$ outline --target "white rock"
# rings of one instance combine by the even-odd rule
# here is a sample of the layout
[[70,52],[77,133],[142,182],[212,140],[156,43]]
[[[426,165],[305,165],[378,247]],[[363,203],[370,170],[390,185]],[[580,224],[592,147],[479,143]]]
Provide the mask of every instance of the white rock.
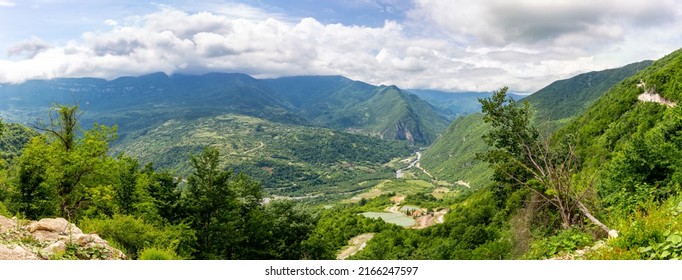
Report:
[[57,218],[53,219],[49,218],[45,218],[36,222],[32,222],[29,226],[29,232],[33,233],[34,232],[40,230],[48,231],[53,232],[59,233],[66,232],[69,222],[62,218]]
[[66,244],[65,242],[60,240],[44,248],[44,252],[45,251],[49,254],[57,254],[64,253],[66,250]]
[[608,232],[609,238],[616,238],[620,235],[618,235],[618,231],[614,230],[611,230]]

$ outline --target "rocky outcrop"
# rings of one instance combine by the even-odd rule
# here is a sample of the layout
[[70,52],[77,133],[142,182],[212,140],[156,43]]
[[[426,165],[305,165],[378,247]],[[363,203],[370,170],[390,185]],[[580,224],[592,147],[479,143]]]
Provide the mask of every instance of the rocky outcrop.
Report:
[[47,218],[36,221],[22,221],[15,218],[10,219],[0,215],[0,260],[30,260],[63,259],[100,259],[113,260],[126,258],[122,252],[110,246],[107,241],[102,239],[96,234],[87,234],[75,225],[62,218]]

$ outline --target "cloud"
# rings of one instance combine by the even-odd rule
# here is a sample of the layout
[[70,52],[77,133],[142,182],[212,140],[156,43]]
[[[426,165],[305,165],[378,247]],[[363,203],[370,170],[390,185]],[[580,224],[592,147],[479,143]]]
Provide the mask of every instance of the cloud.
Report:
[[7,54],[9,57],[22,56],[30,59],[35,57],[39,53],[52,47],[39,38],[33,36],[30,40],[23,42],[13,46],[8,49]]
[[16,6],[16,3],[14,1],[4,0],[0,0],[0,7],[12,7]]
[[105,24],[109,26],[117,26],[118,24],[118,22],[114,20],[110,19],[108,19],[104,21]]
[[604,40],[621,40],[623,36],[623,29],[629,27],[655,27],[674,22],[679,10],[679,4],[673,0],[634,0],[626,2],[614,0],[595,1],[591,0],[573,0],[545,1],[525,0],[517,1],[495,0],[456,0],[452,1],[436,0],[415,0],[416,8],[409,13],[412,18],[434,23],[455,38],[462,40],[468,37],[474,37],[482,43],[501,46],[511,43],[518,43],[538,45],[552,43],[567,37],[580,37],[582,40],[563,40],[567,44],[578,44],[589,47],[594,41]]
[[[324,24],[313,18],[292,19],[273,16],[252,8],[246,9],[244,17],[234,16],[242,13],[189,12],[165,6],[150,14],[132,17],[109,25],[109,30],[85,33],[77,40],[50,46],[38,39],[18,44],[11,52],[13,57],[25,56],[21,59],[0,60],[0,83],[60,77],[98,77],[111,79],[124,75],[138,75],[155,72],[200,74],[213,71],[246,73],[259,78],[299,75],[342,75],[374,84],[394,84],[406,88],[426,88],[475,91],[487,91],[507,86],[516,91],[532,92],[556,80],[584,72],[618,66],[643,59],[654,59],[679,47],[680,41],[679,9],[662,0],[663,10],[639,0],[634,6],[609,8],[604,16],[580,0],[576,6],[567,5],[568,1],[556,1],[556,7],[536,1],[520,1],[513,7],[505,1],[488,1],[486,5],[463,1],[417,0],[408,22],[386,21],[382,26],[376,27],[336,24]],[[435,31],[423,36],[422,29]],[[502,11],[518,14],[501,16]],[[462,6],[454,10],[451,2]],[[551,16],[561,22],[552,23]],[[439,32],[442,36],[430,36]]]

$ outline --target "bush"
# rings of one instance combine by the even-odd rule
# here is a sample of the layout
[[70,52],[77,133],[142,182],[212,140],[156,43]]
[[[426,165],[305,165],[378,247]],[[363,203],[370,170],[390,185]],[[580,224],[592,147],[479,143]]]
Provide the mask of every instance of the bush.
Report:
[[110,219],[90,219],[86,218],[81,221],[80,226],[84,232],[97,232],[101,237],[121,246],[122,250],[126,252],[129,258],[134,259],[141,253],[144,248],[162,247],[176,252],[176,254],[184,258],[188,258],[191,254],[192,244],[195,240],[194,232],[183,225],[179,225],[160,227],[147,223],[143,219],[125,215],[115,215]]
[[569,229],[567,230],[562,230],[557,234],[548,238],[537,240],[531,245],[531,249],[524,257],[528,259],[544,259],[549,258],[561,252],[569,252],[590,244],[593,242],[592,236],[577,229]]
[[178,259],[177,255],[172,250],[150,247],[152,248],[147,248],[141,251],[138,258],[140,260],[174,260]]

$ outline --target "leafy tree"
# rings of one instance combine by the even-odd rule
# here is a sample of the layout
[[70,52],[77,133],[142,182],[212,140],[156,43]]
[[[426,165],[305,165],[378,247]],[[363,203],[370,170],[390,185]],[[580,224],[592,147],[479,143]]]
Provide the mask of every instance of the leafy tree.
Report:
[[610,229],[594,217],[583,203],[584,198],[592,189],[594,181],[590,180],[583,184],[577,184],[583,182],[574,182],[573,176],[578,169],[579,162],[572,144],[566,143],[557,144],[555,149],[549,139],[541,139],[539,131],[531,124],[531,107],[527,102],[520,106],[512,99],[506,97],[507,87],[495,92],[491,98],[479,99],[483,106],[484,120],[491,124],[492,128],[483,138],[491,149],[479,156],[487,162],[495,169],[495,180],[509,189],[528,188],[544,201],[554,206],[559,212],[562,228],[566,229],[576,222],[574,218],[579,211],[589,219],[604,230],[610,233]]
[[149,174],[151,174],[148,189],[149,194],[152,198],[158,213],[160,217],[171,223],[177,223],[183,218],[185,214],[181,207],[181,192],[178,186],[178,182],[169,171],[155,172],[151,169],[151,165],[147,165],[142,171]]
[[239,235],[233,235],[237,228],[236,218],[239,213],[234,193],[230,188],[230,178],[233,173],[219,169],[219,154],[216,149],[206,148],[201,155],[191,157],[190,162],[195,171],[189,176],[184,201],[184,206],[189,213],[188,219],[197,233],[197,258],[204,259],[212,259],[224,257],[231,258],[234,252],[230,252],[233,246],[243,237]]
[[532,175],[523,166],[530,165],[527,155],[534,153],[528,148],[535,148],[530,144],[538,140],[539,132],[531,124],[532,111],[529,103],[524,102],[522,106],[518,106],[515,100],[506,96],[508,88],[505,87],[496,92],[489,98],[479,99],[484,115],[483,120],[491,125],[491,129],[482,137],[484,141],[490,148],[485,152],[477,155],[478,159],[488,162],[493,166],[494,174],[494,180],[502,186],[495,191],[501,204],[512,191],[520,186],[519,182],[524,182],[530,179]]
[[55,215],[59,210],[56,188],[46,183],[46,174],[48,167],[48,163],[45,159],[45,155],[49,153],[48,147],[44,145],[45,141],[45,137],[41,136],[31,140],[17,161],[17,171],[13,202],[15,209],[22,213],[29,219],[37,219],[42,217]]
[[[58,106],[50,115],[50,124],[43,128],[46,134],[32,139],[18,159],[19,168],[16,192],[18,197],[20,211],[27,215],[35,218],[54,215],[54,211],[49,210],[52,206],[46,205],[48,201],[57,201],[58,205],[57,212],[60,216],[68,218],[78,218],[91,200],[89,196],[91,188],[110,184],[114,181],[113,172],[115,161],[107,155],[109,142],[115,138],[115,128],[97,125],[86,131],[78,131],[77,118],[77,106]],[[57,113],[56,119],[52,113]],[[42,200],[46,203],[36,203]],[[34,209],[38,204],[40,209]],[[80,132],[81,136],[77,137]]]

